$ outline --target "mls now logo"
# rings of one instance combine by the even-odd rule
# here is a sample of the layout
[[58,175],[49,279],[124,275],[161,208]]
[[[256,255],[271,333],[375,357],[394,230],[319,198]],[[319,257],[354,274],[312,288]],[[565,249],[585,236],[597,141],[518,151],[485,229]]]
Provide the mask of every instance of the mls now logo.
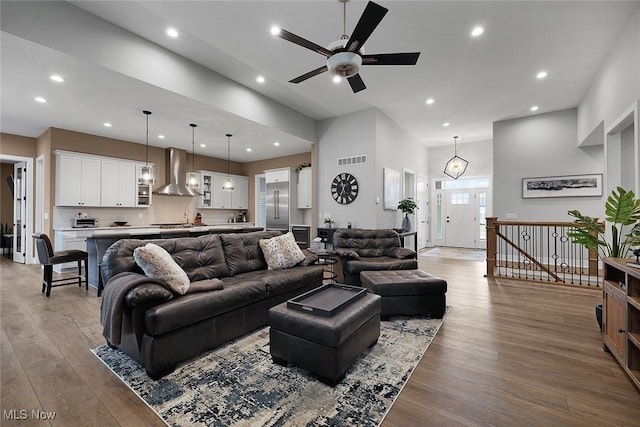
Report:
[[42,411],[38,409],[34,409],[30,411],[23,409],[10,409],[8,410],[3,410],[3,419],[8,420],[24,420],[28,419],[47,420],[54,420],[56,416],[55,412]]

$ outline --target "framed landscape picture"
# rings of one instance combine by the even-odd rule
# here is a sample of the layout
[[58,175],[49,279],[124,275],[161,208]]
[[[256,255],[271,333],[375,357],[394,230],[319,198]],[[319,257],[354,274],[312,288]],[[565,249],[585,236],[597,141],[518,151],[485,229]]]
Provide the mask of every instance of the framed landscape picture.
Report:
[[574,197],[593,197],[602,196],[603,192],[602,185],[602,174],[587,174],[583,175],[573,175],[544,177],[522,178],[522,198],[528,198]]
[[384,191],[384,195],[383,208],[386,210],[397,210],[399,201],[400,187],[400,173],[393,169],[388,168],[384,168],[383,181]]

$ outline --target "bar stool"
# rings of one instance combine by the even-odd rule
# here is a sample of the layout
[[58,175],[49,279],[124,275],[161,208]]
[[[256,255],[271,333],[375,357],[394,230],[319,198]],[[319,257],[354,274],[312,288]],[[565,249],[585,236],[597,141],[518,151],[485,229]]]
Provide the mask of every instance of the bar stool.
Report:
[[[42,292],[46,292],[46,296],[50,297],[51,287],[74,284],[77,280],[78,286],[81,286],[83,280],[81,263],[84,261],[84,282],[88,291],[87,269],[88,261],[88,252],[79,250],[67,250],[54,252],[50,239],[46,234],[40,233],[35,233],[31,236],[36,240],[36,244],[39,261],[44,267],[44,272],[42,286]],[[77,261],[78,269],[78,275],[76,276],[53,280],[53,265]],[[52,283],[59,283],[55,285]]]

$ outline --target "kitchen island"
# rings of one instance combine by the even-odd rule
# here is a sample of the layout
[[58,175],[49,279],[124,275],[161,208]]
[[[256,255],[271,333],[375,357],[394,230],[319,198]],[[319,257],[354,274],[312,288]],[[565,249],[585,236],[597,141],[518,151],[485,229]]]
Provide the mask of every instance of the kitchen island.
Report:
[[[90,286],[100,291],[100,281],[99,268],[102,257],[107,248],[116,241],[125,238],[149,240],[163,238],[188,237],[195,237],[208,234],[237,233],[243,233],[263,230],[263,227],[257,227],[250,223],[224,223],[226,224],[179,226],[172,227],[155,225],[145,226],[122,226],[87,228],[60,228],[55,230],[55,242],[56,250],[75,249],[85,250],[89,253],[88,268],[88,278]],[[72,262],[69,266],[60,263],[60,272],[64,272],[66,268],[77,268]]]

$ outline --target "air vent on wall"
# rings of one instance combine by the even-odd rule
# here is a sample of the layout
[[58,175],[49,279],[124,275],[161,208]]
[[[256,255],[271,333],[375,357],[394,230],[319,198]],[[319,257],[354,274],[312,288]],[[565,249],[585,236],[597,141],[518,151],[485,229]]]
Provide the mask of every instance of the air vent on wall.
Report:
[[361,164],[367,163],[367,155],[361,155],[357,156],[347,157],[337,159],[337,166],[345,166]]

